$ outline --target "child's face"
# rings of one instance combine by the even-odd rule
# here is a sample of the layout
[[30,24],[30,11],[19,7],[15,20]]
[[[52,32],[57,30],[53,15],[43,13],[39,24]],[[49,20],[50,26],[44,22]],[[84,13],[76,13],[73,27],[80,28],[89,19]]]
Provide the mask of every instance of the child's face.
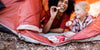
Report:
[[77,5],[75,5],[75,14],[77,18],[80,18],[86,16],[88,11],[86,8],[86,10],[81,7]]
[[63,7],[63,10],[62,8],[58,10],[60,11],[58,12],[62,12],[62,13],[66,11],[68,7],[68,0],[59,0],[57,7]]

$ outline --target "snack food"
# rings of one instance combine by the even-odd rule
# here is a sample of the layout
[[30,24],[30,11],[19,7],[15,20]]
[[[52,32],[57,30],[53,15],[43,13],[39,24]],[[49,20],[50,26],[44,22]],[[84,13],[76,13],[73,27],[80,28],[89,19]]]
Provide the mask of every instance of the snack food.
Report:
[[64,9],[64,7],[57,7],[57,9]]
[[68,21],[67,23],[66,21],[66,26],[70,26],[72,23],[72,21]]
[[66,36],[64,35],[56,35],[54,36],[49,36],[48,39],[55,43],[60,42],[66,41],[65,40]]

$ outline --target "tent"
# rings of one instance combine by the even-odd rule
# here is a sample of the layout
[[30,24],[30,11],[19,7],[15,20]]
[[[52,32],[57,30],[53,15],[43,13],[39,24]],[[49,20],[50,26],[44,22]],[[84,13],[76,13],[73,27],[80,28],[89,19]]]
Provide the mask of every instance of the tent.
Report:
[[[67,40],[62,42],[56,43],[51,42],[46,36],[43,36],[47,34],[42,34],[38,33],[42,31],[41,30],[40,24],[42,16],[45,15],[45,12],[42,7],[42,1],[40,0],[5,0],[7,1],[3,0],[0,0],[6,8],[4,8],[0,9],[0,31],[8,32],[16,34],[21,40],[26,40],[24,41],[40,44],[38,43],[45,45],[54,46],[58,46],[71,42],[75,42],[75,41],[79,42],[90,41],[96,40],[100,40],[100,34],[99,36],[100,32],[100,14],[98,15],[95,21],[91,23],[91,24],[81,31]],[[90,0],[85,0],[91,4],[95,2],[96,2],[100,1],[100,0],[92,0],[94,1]],[[82,0],[76,0],[76,3],[80,1]]]

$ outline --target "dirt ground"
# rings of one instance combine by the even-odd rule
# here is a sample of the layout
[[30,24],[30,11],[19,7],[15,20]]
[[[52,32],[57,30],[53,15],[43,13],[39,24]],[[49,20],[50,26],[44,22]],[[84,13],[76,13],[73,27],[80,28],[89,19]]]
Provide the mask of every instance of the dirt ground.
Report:
[[30,43],[20,40],[17,36],[13,34],[9,34],[1,32],[0,33],[0,50],[100,50],[100,41],[86,42],[82,43],[81,41],[81,43],[77,42],[67,44],[62,46],[56,47],[45,46],[43,45],[38,44]]

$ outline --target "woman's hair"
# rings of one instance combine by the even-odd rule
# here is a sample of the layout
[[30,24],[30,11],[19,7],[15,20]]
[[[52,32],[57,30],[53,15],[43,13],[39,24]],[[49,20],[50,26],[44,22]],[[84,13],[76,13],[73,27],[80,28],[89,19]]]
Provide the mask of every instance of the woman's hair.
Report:
[[[75,0],[68,0],[68,7],[66,11],[65,11],[70,17],[70,15],[74,10],[74,6]],[[51,6],[57,6],[59,0],[49,0],[49,10]]]

